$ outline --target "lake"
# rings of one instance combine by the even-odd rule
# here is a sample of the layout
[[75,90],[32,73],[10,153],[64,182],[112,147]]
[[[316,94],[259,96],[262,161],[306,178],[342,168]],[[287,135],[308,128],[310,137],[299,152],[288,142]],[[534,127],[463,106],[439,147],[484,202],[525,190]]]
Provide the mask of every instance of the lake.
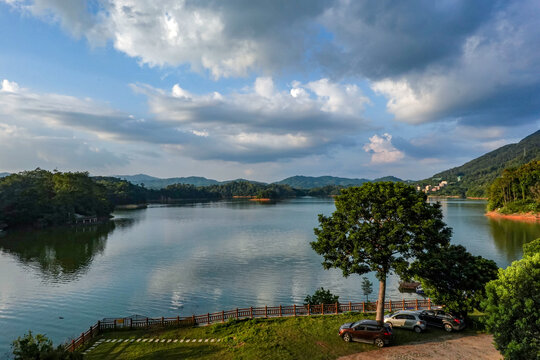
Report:
[[[242,307],[302,303],[305,296],[322,286],[340,296],[341,301],[363,301],[359,275],[344,279],[338,270],[322,270],[320,257],[308,245],[314,240],[313,229],[317,224],[317,213],[330,214],[335,210],[332,199],[314,198],[298,198],[268,204],[242,200],[182,204],[174,206],[153,206],[140,210],[116,212],[114,221],[99,226],[63,228],[10,233],[0,237],[0,358],[9,351],[11,341],[30,329],[35,333],[45,333],[57,343],[79,335],[98,320],[107,317],[120,317],[136,314],[147,316],[186,316]],[[488,219],[483,215],[486,203],[482,201],[449,199],[441,201],[446,223],[454,229],[452,243],[464,245],[470,252],[496,261],[503,268],[522,256],[522,245],[540,236],[540,224]],[[400,294],[397,289],[398,278],[389,278],[387,293],[390,299],[415,298],[417,294]],[[378,285],[370,273],[375,289],[369,300],[375,299]]]

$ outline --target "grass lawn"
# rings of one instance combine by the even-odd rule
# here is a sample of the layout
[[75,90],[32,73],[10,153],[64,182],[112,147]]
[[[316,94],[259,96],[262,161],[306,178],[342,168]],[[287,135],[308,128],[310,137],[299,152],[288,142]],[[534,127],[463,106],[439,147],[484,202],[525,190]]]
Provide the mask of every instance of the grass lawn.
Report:
[[[178,342],[164,343],[131,342],[113,343],[104,342],[86,355],[84,359],[181,359],[185,358],[200,359],[335,359],[339,356],[376,349],[374,345],[359,343],[345,343],[337,334],[339,326],[344,323],[369,318],[374,318],[374,314],[353,314],[331,316],[295,317],[287,318],[241,320],[201,327],[108,332],[100,338],[127,339],[151,338],[170,339],[222,339],[221,342],[183,343]],[[442,330],[430,328],[427,332],[419,334],[409,330],[394,329],[395,345],[424,341],[433,341],[443,337],[447,339],[449,335]],[[453,335],[474,334],[475,330],[470,329]]]

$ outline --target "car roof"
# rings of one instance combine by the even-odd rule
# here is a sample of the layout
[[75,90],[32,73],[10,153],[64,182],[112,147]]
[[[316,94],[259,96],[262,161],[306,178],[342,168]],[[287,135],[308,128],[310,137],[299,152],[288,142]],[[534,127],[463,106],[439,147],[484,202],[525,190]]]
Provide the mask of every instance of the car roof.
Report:
[[416,315],[420,313],[420,311],[406,310],[400,310],[396,312],[392,315],[401,314],[411,314],[415,315],[416,313]]
[[358,322],[359,326],[360,324],[363,325],[375,325],[380,326],[380,324],[375,320],[362,320]]

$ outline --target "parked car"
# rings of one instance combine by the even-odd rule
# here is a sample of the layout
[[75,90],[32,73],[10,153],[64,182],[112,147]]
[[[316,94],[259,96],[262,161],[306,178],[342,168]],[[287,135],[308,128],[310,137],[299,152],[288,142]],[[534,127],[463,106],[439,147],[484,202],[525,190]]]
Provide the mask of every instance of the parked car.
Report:
[[416,287],[415,292],[418,294],[423,295],[424,293],[424,291],[422,285],[420,285]]
[[427,326],[426,322],[419,317],[419,311],[412,311],[402,310],[385,316],[384,322],[392,327],[400,327],[413,330],[418,333],[426,330]]
[[448,332],[456,330],[462,330],[466,325],[464,319],[453,315],[442,310],[424,310],[420,312],[419,317],[426,322],[428,326],[433,326],[443,328]]
[[388,324],[380,325],[376,320],[362,320],[352,323],[347,323],[342,325],[339,330],[339,334],[345,342],[356,341],[374,344],[380,348],[391,343],[393,337],[392,330]]

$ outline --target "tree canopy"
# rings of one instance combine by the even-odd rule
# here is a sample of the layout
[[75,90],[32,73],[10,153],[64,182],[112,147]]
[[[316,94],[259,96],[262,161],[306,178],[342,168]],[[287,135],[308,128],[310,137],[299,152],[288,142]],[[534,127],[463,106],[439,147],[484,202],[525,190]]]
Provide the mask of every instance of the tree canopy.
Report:
[[493,334],[496,347],[506,359],[540,359],[540,254],[537,250],[540,246],[540,238],[524,249],[524,258],[511,264],[508,268],[499,270],[498,278],[486,284],[486,293],[487,297],[484,303],[487,315],[486,321],[487,329]]
[[362,275],[373,270],[380,282],[379,291],[379,301],[377,311],[377,321],[383,321],[386,278],[390,271],[405,275],[410,269],[410,263],[422,255],[435,251],[449,244],[451,231],[442,220],[440,205],[427,203],[425,194],[416,191],[413,187],[401,183],[387,182],[378,182],[345,189],[335,199],[336,211],[330,216],[319,215],[319,227],[314,229],[317,240],[311,243],[312,248],[324,258],[322,264],[325,269],[334,268],[341,269],[345,277],[354,274]]
[[438,304],[444,304],[449,311],[464,315],[478,307],[485,294],[485,284],[496,278],[498,268],[495,262],[479,256],[473,256],[462,245],[450,245],[421,258],[413,264],[412,269],[413,275],[421,281],[424,292]]

